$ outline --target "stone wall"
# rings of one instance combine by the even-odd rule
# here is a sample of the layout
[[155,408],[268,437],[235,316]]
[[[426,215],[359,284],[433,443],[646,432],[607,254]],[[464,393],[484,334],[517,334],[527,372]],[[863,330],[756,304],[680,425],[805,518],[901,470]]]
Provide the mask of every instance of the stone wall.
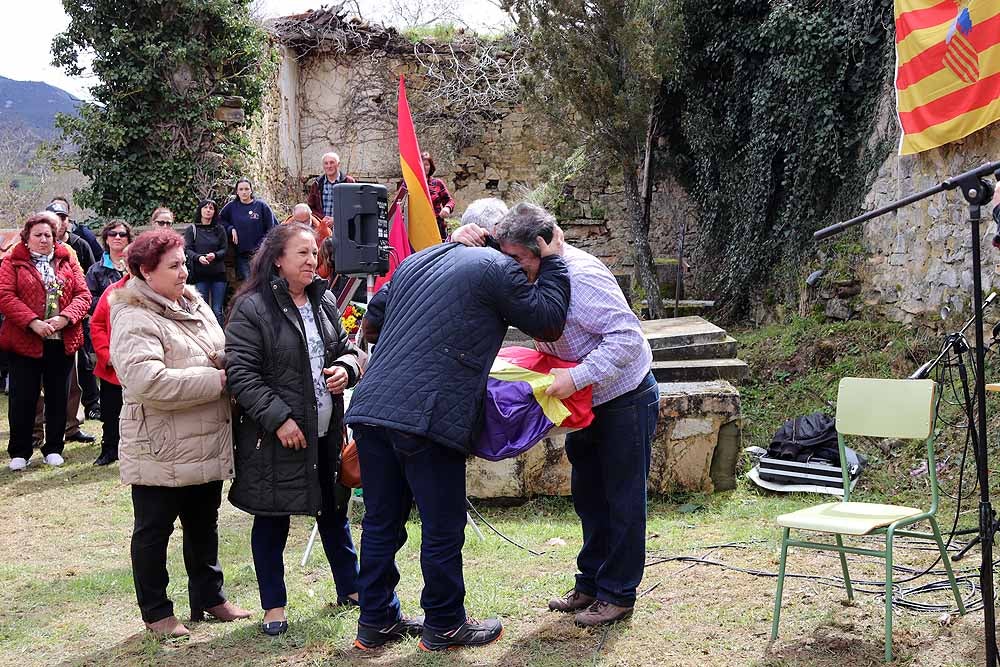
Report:
[[[388,84],[404,73],[415,116],[419,111],[421,88],[428,85],[412,58],[385,52],[356,52],[349,56],[318,48],[303,55],[287,47],[280,47],[280,65],[263,119],[254,128],[254,144],[259,156],[253,171],[260,182],[258,190],[282,214],[305,196],[306,183],[321,173],[321,156],[332,149],[341,155],[343,168],[360,180],[385,184],[391,197],[401,176],[395,127],[395,88]],[[447,184],[457,202],[456,218],[475,199],[494,196],[513,204],[547,180],[551,170],[573,147],[560,146],[551,136],[547,124],[532,115],[521,104],[497,104],[489,114],[465,115],[460,108],[446,111],[463,124],[462,140],[458,142],[439,117],[432,128],[417,127],[421,148],[435,154],[437,173]],[[585,174],[567,180],[559,216],[570,241],[603,259],[615,272],[630,273],[632,266],[627,214],[620,180],[607,177],[614,165],[590,165]],[[689,249],[697,227],[692,204],[679,184],[668,180],[654,185],[651,242],[654,256],[675,257],[680,226],[685,218],[689,224]]]
[[[863,235],[864,248],[869,255],[867,264],[859,269],[863,300],[892,319],[905,322],[919,320],[931,323],[940,322],[938,312],[946,305],[956,315],[969,312],[972,291],[971,250],[967,204],[958,189],[937,194],[865,224]],[[943,180],[1000,157],[1000,125],[995,124],[958,142],[913,156],[891,156],[882,166],[875,184],[865,200],[863,210],[870,210],[936,185]],[[992,206],[982,206],[983,222],[980,227],[983,250],[983,287],[987,292],[998,285],[1000,272],[1000,253],[989,244],[997,228],[990,215]]]
[[[653,443],[648,488],[654,493],[697,492],[711,493],[714,489],[710,471],[722,427],[740,417],[740,397],[735,387],[724,381],[692,383],[660,383],[659,423]],[[470,460],[467,470],[467,492],[469,496],[479,498],[518,498],[545,495],[570,495],[570,465],[565,453],[565,435],[558,435],[545,440],[518,457],[497,462],[474,458]]]

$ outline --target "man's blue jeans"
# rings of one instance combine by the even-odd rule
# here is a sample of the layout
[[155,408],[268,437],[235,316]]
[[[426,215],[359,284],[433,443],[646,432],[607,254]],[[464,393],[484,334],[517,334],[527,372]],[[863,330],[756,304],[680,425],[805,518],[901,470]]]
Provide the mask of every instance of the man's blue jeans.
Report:
[[582,524],[584,542],[577,560],[576,590],[618,606],[633,607],[636,597],[636,589],[643,576],[645,551],[647,480],[650,464],[651,441],[656,427],[659,408],[659,388],[651,372],[635,390],[594,408],[595,417],[591,425],[566,437],[567,456],[572,465],[571,486],[574,505]]
[[217,281],[199,281],[194,284],[196,288],[203,298],[211,307],[221,327],[223,323],[223,303],[228,285],[224,279]]
[[397,621],[402,614],[395,588],[401,578],[393,557],[407,540],[405,525],[414,499],[420,514],[422,535],[420,560],[424,584],[420,603],[425,612],[425,626],[449,631],[466,621],[462,556],[466,518],[465,455],[430,440],[386,428],[357,424],[353,429],[360,463],[365,506],[361,540],[359,591],[361,605],[360,624],[373,627],[384,627]]

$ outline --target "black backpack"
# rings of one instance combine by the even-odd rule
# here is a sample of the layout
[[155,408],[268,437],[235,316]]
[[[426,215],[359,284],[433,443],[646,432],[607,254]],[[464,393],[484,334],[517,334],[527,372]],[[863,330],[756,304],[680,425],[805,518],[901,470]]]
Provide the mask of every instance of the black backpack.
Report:
[[802,462],[817,458],[839,463],[839,454],[836,427],[834,419],[822,413],[814,413],[809,415],[796,417],[785,422],[773,436],[767,451],[767,457]]

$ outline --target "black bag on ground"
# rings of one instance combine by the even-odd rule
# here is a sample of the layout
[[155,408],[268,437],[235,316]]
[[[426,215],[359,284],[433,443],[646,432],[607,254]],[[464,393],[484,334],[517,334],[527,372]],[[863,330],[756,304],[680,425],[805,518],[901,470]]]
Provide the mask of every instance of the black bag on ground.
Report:
[[767,452],[767,457],[804,462],[816,457],[837,461],[839,457],[835,420],[822,413],[814,413],[809,415],[796,417],[785,422],[773,436]]
[[[825,414],[815,413],[786,421],[774,435],[767,451],[759,460],[758,471],[760,479],[783,485],[807,485],[834,489],[842,488],[843,481],[835,421]],[[867,463],[865,457],[845,446],[845,454],[849,479],[856,480]]]

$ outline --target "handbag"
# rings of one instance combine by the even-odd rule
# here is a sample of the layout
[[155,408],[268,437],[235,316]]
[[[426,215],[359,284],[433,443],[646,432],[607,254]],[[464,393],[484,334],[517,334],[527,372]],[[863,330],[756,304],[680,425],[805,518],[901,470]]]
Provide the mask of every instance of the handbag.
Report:
[[361,481],[360,466],[356,444],[354,440],[347,441],[345,429],[345,438],[341,441],[347,444],[342,445],[340,461],[340,468],[338,478],[339,483],[344,486],[352,489],[361,488]]

